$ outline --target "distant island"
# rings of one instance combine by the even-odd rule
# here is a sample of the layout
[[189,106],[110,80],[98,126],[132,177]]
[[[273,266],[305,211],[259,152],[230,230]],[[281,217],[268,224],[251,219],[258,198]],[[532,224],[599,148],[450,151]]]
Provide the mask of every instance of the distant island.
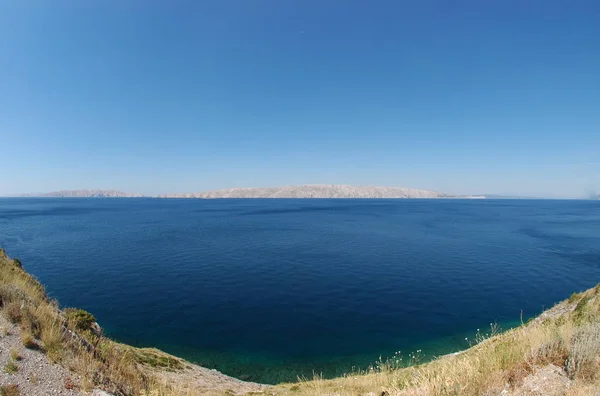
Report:
[[482,199],[486,196],[464,196],[447,194],[434,191],[396,187],[372,186],[361,186],[326,184],[312,184],[307,185],[258,188],[233,188],[191,193],[164,194],[156,196],[148,196],[136,193],[130,193],[114,190],[64,190],[46,193],[27,194],[19,195],[23,197],[46,197],[69,198],[138,198],[142,197],[215,199],[228,198],[279,198],[322,199],[344,198],[349,199],[375,199],[379,198],[388,199],[433,198],[451,198]]
[[313,184],[309,185],[257,188],[235,188],[193,193],[175,194],[169,194],[158,196],[161,198],[195,198],[206,199],[229,198],[299,198],[303,199],[344,198],[350,198],[375,199],[379,198],[398,199],[423,198],[485,198],[485,196],[460,196],[442,193],[434,191],[396,187],[372,186],[361,186],[326,184]]
[[35,193],[19,195],[22,197],[46,197],[69,198],[129,198],[144,197],[144,194],[130,193],[113,190],[62,190],[48,193]]
[[201,198],[205,199],[218,198],[440,198],[451,197],[451,195],[441,193],[433,191],[393,187],[360,186],[342,185],[335,185],[308,185],[260,188],[235,188],[193,193],[160,195],[163,198]]

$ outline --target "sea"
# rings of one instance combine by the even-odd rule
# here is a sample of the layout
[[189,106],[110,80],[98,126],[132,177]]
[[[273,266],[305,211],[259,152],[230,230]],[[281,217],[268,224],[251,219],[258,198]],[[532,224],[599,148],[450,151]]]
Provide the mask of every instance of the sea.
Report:
[[469,347],[477,333],[488,334],[495,325],[508,330],[575,293],[600,283],[600,201],[556,200],[498,200],[422,199],[407,200],[169,199],[1,198],[0,203],[0,246],[22,261],[25,269],[37,277],[62,307],[78,307],[93,313],[110,338],[140,347],[154,347],[244,380],[275,383],[320,375],[326,378],[367,370],[392,357],[423,361]]

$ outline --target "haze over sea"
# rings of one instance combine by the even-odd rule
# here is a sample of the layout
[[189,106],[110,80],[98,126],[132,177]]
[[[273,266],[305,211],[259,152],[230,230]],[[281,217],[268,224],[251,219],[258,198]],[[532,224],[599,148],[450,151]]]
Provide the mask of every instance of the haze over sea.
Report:
[[26,269],[38,277],[60,304],[90,310],[112,338],[139,346],[153,346],[241,378],[267,382],[295,379],[299,375],[312,376],[313,371],[331,376],[361,368],[401,350],[404,357],[420,348],[426,358],[468,347],[465,338],[497,321],[504,329],[530,317],[579,290],[589,288],[600,281],[600,201],[510,200],[225,200],[0,198],[0,246],[22,261]]

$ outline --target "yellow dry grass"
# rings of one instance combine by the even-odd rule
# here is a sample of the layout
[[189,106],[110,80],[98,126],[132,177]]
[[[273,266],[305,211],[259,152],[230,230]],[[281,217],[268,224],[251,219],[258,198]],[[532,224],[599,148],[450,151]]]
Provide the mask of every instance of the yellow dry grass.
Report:
[[278,385],[274,390],[279,394],[312,395],[448,395],[471,395],[498,394],[504,389],[514,389],[519,387],[525,377],[540,367],[552,364],[565,369],[573,383],[571,394],[600,394],[600,284],[569,302],[565,301],[556,309],[560,314],[540,318],[520,327],[486,339],[461,354],[442,357],[422,365],[400,369],[392,369],[383,365],[375,373],[348,375],[342,378],[327,380],[318,378],[293,384]]

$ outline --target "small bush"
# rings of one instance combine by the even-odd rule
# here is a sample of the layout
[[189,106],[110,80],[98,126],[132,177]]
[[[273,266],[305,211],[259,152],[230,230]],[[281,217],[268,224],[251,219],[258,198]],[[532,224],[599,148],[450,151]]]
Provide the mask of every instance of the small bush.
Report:
[[595,361],[600,354],[600,323],[594,323],[581,329],[573,336],[573,340],[570,355],[567,361],[566,368],[567,372],[572,379],[580,378],[593,379],[600,377],[600,369]]
[[11,323],[16,324],[20,324],[22,319],[23,315],[21,308],[21,304],[16,302],[11,302],[4,306],[4,312],[6,317]]
[[96,322],[96,318],[91,314],[85,310],[73,308],[66,308],[64,311],[65,315],[70,326],[77,330],[84,331],[91,331],[92,325]]
[[135,360],[139,363],[155,368],[162,368],[166,369],[170,371],[182,370],[184,368],[182,362],[172,357],[163,355],[149,351],[141,351],[135,355]]
[[18,287],[12,284],[0,284],[0,306],[4,306],[11,302],[17,302],[19,303],[24,301],[27,302],[31,301],[31,297],[24,291]]
[[4,385],[0,386],[0,396],[17,396],[21,395],[19,390],[18,385],[12,384],[7,384],[9,385]]
[[4,367],[4,371],[9,374],[14,374],[18,372],[19,370],[19,368],[14,361],[8,361]]
[[572,303],[579,299],[582,296],[580,295],[582,294],[574,292],[568,299],[568,303]]
[[22,268],[22,264],[20,260],[17,258],[13,258],[13,261],[14,265],[18,267],[18,268]]
[[35,313],[32,312],[28,307],[22,310],[21,326],[20,326],[23,331],[27,331],[31,333],[35,338],[39,337],[41,333],[41,325],[39,320]]
[[62,359],[63,351],[63,334],[60,323],[56,322],[57,323],[49,324],[42,328],[41,336],[41,340],[43,344],[43,348],[49,360],[53,362],[58,362]]
[[10,356],[14,361],[18,361],[22,360],[22,356],[19,353],[15,348],[11,348],[10,352]]
[[52,340],[44,342],[44,351],[49,360],[54,363],[57,363],[61,361],[63,353],[63,346],[61,340]]
[[31,333],[26,330],[23,330],[20,336],[23,346],[29,349],[35,349],[39,346],[36,343],[34,338]]
[[542,365],[553,364],[560,367],[564,366],[565,362],[569,355],[569,347],[562,338],[557,338],[542,344],[539,347],[531,352],[530,360],[537,365]]
[[588,322],[592,319],[591,314],[591,307],[588,303],[591,298],[590,296],[585,296],[581,298],[575,307],[573,314],[574,324],[581,325]]
[[581,298],[577,304],[574,310],[575,314],[576,313],[585,309],[588,302],[591,298],[590,296],[586,296],[582,298]]

